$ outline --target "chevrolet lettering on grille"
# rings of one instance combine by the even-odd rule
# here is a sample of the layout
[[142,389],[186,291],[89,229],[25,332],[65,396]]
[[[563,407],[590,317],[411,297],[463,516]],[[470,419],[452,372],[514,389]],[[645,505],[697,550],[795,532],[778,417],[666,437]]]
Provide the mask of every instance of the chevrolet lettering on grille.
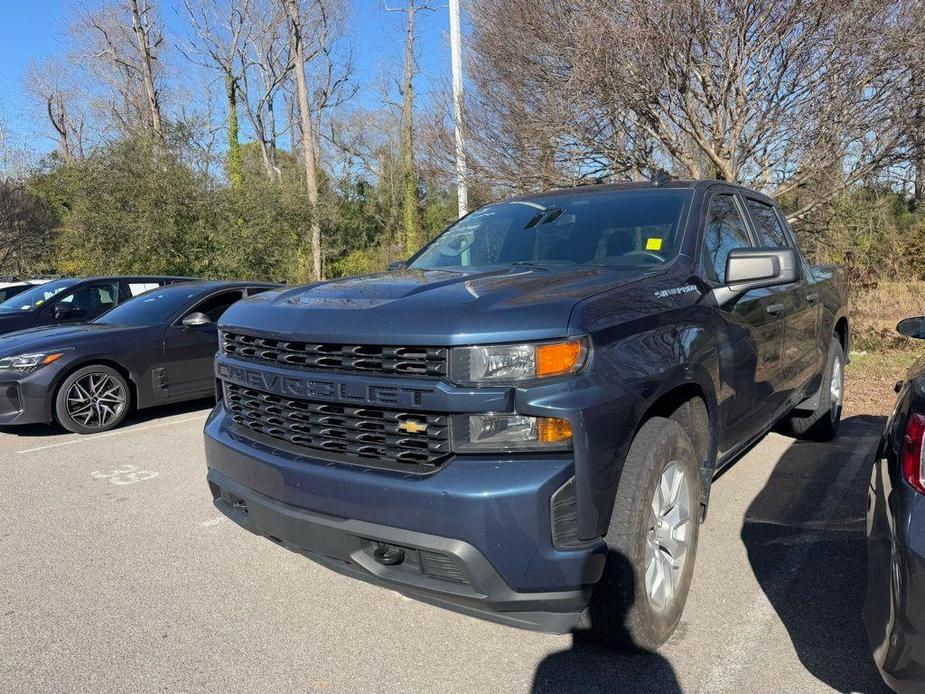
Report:
[[285,396],[318,400],[373,404],[391,406],[420,408],[425,405],[425,398],[434,393],[433,389],[390,386],[345,381],[287,376],[218,362],[216,366],[216,375],[222,380]]

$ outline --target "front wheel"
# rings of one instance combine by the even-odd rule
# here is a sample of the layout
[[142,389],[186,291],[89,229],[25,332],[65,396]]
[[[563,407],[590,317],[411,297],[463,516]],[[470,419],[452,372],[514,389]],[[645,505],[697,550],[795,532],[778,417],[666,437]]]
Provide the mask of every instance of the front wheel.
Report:
[[622,471],[610,524],[605,538],[608,553],[602,578],[594,588],[588,612],[590,633],[594,639],[622,648],[655,649],[668,639],[678,624],[690,589],[699,531],[700,511],[700,465],[689,436],[676,421],[654,416],[642,426],[633,440]]
[[55,402],[55,411],[58,422],[66,429],[74,433],[89,434],[110,430],[119,425],[127,415],[131,401],[131,393],[126,379],[115,369],[104,365],[91,365],[77,370],[65,379],[58,390]]

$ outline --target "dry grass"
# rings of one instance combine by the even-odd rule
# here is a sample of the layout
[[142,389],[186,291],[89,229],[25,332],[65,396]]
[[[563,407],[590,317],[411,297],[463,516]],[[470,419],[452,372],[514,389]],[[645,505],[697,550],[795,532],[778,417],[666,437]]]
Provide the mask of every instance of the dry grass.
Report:
[[850,314],[852,338],[851,362],[846,371],[845,416],[862,414],[881,415],[889,414],[895,400],[894,386],[897,381],[903,379],[908,368],[920,356],[925,355],[925,342],[905,338],[896,334],[895,327],[902,318],[925,314],[925,282],[881,282],[876,289],[858,292],[851,297]]

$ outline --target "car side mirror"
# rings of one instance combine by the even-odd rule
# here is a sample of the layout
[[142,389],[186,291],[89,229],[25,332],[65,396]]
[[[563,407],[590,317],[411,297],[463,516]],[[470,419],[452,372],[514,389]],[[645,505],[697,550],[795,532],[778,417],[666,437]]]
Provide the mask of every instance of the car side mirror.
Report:
[[763,248],[759,249],[733,249],[728,255],[726,265],[726,284],[714,290],[712,294],[717,306],[721,306],[754,289],[784,285],[798,281],[801,277],[801,264],[797,252],[791,248]]
[[407,263],[404,261],[394,261],[389,263],[387,267],[387,271],[391,272],[407,268]]
[[57,306],[54,310],[54,320],[63,320],[72,316],[73,312],[71,308],[64,306]]
[[925,316],[918,316],[905,319],[899,322],[896,327],[897,332],[904,336],[917,339],[925,339]]
[[184,327],[196,327],[211,324],[211,320],[205,313],[199,312],[193,312],[184,317],[181,323]]

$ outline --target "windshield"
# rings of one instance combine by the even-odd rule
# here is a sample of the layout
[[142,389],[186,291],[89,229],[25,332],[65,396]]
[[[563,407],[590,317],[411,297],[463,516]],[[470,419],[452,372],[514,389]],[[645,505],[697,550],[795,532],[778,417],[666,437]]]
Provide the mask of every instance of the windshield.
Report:
[[22,311],[31,311],[39,308],[55,295],[77,283],[77,279],[62,279],[39,285],[16,295],[0,304],[0,313],[10,313]]
[[195,288],[180,284],[176,284],[148,291],[132,298],[118,305],[92,322],[99,324],[135,326],[154,325],[164,322],[178,311],[189,301],[202,294],[202,288]]
[[666,189],[583,191],[579,190],[533,198],[497,203],[480,208],[451,227],[429,245],[408,266],[414,269],[435,269],[469,272],[519,264],[552,265],[593,265],[625,268],[657,266],[671,261],[679,252],[683,221],[693,192],[687,189]]

